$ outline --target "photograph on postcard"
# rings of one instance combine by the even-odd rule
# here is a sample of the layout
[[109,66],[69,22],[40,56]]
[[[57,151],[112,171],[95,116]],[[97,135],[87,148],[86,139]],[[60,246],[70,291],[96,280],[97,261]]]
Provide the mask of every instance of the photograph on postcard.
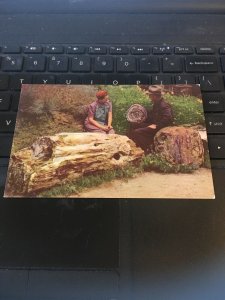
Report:
[[201,93],[199,85],[41,85],[34,85],[24,84],[22,88],[5,189],[4,197],[9,198],[15,197],[36,198],[110,198],[215,199],[214,191]]

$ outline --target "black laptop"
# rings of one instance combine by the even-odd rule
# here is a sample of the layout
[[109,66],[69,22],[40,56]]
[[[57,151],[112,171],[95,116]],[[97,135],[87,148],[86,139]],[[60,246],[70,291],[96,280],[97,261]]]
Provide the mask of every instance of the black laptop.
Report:
[[[115,299],[163,299],[184,300],[188,299],[221,300],[225,298],[224,282],[225,274],[225,244],[224,240],[225,220],[225,83],[225,3],[221,0],[213,2],[205,0],[197,1],[133,1],[49,0],[45,1],[11,0],[0,0],[0,210],[0,299]],[[73,84],[201,84],[216,198],[215,200],[175,200],[55,199],[3,199],[3,193],[21,87],[21,83],[38,84],[65,84],[69,81]],[[95,66],[96,58],[113,61],[113,70],[107,72],[107,64],[96,72]],[[62,62],[63,69],[48,68],[52,55]],[[166,55],[170,57],[170,67],[165,70],[162,59]],[[116,63],[122,56],[124,64],[119,70]],[[76,69],[72,68],[71,61],[76,56]],[[149,61],[154,62],[154,68],[149,68]],[[181,68],[176,70],[178,60]],[[125,63],[129,64],[128,70]]]

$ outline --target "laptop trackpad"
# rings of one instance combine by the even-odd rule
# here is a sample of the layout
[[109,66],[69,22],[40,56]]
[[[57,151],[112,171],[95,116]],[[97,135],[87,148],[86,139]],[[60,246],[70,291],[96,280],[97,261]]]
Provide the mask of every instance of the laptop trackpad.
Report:
[[3,268],[88,268],[113,268],[118,267],[119,239],[118,237],[119,233],[119,202],[107,200],[107,202],[99,200],[76,200],[50,199],[46,200],[42,199],[9,199],[0,201],[0,267]]

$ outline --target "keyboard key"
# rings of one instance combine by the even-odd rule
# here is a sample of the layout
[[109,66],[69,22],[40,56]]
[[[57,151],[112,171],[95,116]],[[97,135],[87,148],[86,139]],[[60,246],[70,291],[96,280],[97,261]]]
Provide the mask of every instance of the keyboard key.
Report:
[[178,84],[195,84],[196,82],[195,76],[189,75],[179,75],[175,76],[175,83]]
[[41,46],[31,45],[26,45],[28,46],[24,46],[23,51],[23,52],[28,54],[33,53],[37,54],[42,53],[43,50]]
[[162,59],[163,68],[163,72],[165,72],[169,73],[174,72],[178,73],[183,71],[182,62],[180,57],[171,56],[167,56]]
[[13,135],[7,134],[0,134],[1,147],[0,148],[0,157],[9,157],[10,155],[12,143],[13,137]]
[[175,47],[175,54],[193,54],[194,52],[194,51],[193,47],[181,47],[177,46],[179,47]]
[[149,54],[150,49],[148,48],[150,47],[140,47],[136,46],[138,47],[131,47],[130,52],[131,50],[131,54],[138,55],[142,55]]
[[122,56],[117,58],[117,72],[124,72],[122,73],[131,72],[135,72],[136,70],[136,59],[134,57],[130,56]]
[[221,57],[221,67],[223,72],[225,72],[225,56],[223,57]]
[[218,136],[210,136],[208,137],[209,141],[209,147],[210,157],[216,159],[225,159],[225,136],[221,136],[217,135]]
[[145,57],[141,57],[139,61],[140,67],[140,72],[143,73],[150,73],[159,72],[159,61],[157,57],[151,57],[147,56]]
[[20,98],[20,94],[19,92],[15,92],[15,94],[14,92],[11,98],[12,98],[11,110],[14,111],[18,111],[19,102]]
[[106,54],[107,52],[107,48],[104,46],[96,46],[92,47],[93,46],[89,47],[88,52],[90,54]]
[[53,57],[49,57],[48,71],[51,72],[67,72],[68,70],[68,57],[64,56],[51,56]]
[[214,54],[215,52],[214,48],[210,47],[196,47],[196,53],[199,54]]
[[85,52],[85,47],[83,46],[68,46],[67,49],[67,53],[70,54],[84,54]]
[[34,75],[33,78],[33,83],[38,84],[54,84],[55,82],[55,76],[51,75],[46,75],[42,74],[44,75]]
[[114,68],[114,65],[113,58],[109,56],[99,56],[94,59],[94,71],[97,72],[113,72]]
[[206,112],[224,112],[225,94],[212,93],[206,94],[204,92],[203,96],[203,100],[204,110]]
[[168,46],[156,46],[154,47],[153,48],[153,54],[171,54],[172,52],[172,47]]
[[16,117],[16,113],[10,113],[6,112],[2,113],[0,111],[0,132],[13,132],[15,127]]
[[164,85],[166,84],[170,84],[172,83],[172,79],[171,76],[163,75],[155,75],[153,76],[152,77],[152,84],[160,84]]
[[185,58],[186,71],[189,72],[199,72],[197,73],[206,72],[217,72],[218,70],[217,60],[215,57],[207,56],[191,56]]
[[122,55],[130,53],[129,52],[129,51],[128,47],[124,46],[112,46],[114,47],[110,47],[110,54],[118,54]]
[[225,134],[225,115],[223,114],[206,114],[206,121],[207,131],[208,133],[217,134]]
[[104,84],[105,82],[105,80],[103,76],[98,74],[99,75],[95,74],[93,75],[86,75],[81,78],[82,83],[85,84]]
[[56,82],[58,84],[64,84],[68,85],[73,84],[79,84],[80,82],[80,77],[76,75],[59,75],[58,77],[57,75]]
[[45,47],[45,53],[52,54],[60,54],[64,52],[64,47],[60,45],[49,45]]
[[6,90],[8,89],[9,81],[9,76],[7,75],[0,75],[0,90]]
[[134,75],[128,75],[126,78],[126,83],[129,84],[149,84],[151,80],[152,79],[148,76],[144,75],[136,75],[132,74]]
[[12,75],[10,79],[10,89],[13,90],[19,90],[21,89],[21,85],[24,84],[28,84],[32,83],[32,76],[27,74],[19,74],[17,75]]
[[207,92],[220,91],[222,88],[222,82],[221,78],[216,75],[201,75],[200,77],[199,75],[199,80],[201,89],[203,92]]
[[34,56],[29,56],[25,57],[24,66],[24,70],[27,71],[37,72],[41,72],[45,71],[46,59],[44,56],[38,55],[32,55]]
[[5,57],[3,57],[2,62],[2,70],[5,71],[21,71],[22,69],[23,61],[23,57],[21,56],[16,56],[9,55]]
[[11,98],[10,100],[10,94],[6,92],[0,92],[0,111],[5,111],[9,110]]
[[125,77],[124,75],[116,74],[111,74],[113,75],[109,74],[111,75],[106,75],[105,83],[108,84],[117,85],[121,84],[125,84],[126,82]]
[[72,57],[71,71],[74,72],[90,72],[91,70],[91,60],[89,56],[77,56],[79,55]]
[[21,50],[19,46],[17,45],[4,45],[2,48],[2,52],[4,53],[11,54],[15,54],[20,53]]
[[221,47],[220,49],[219,47],[219,53],[221,54],[225,54],[225,47]]

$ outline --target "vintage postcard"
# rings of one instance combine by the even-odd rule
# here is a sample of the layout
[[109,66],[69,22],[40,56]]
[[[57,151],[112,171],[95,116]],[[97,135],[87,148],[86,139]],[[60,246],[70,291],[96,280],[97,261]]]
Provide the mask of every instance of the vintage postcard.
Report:
[[108,198],[211,199],[215,199],[212,174],[210,164],[207,137],[200,89],[198,85],[35,85],[27,85],[22,86],[21,94],[14,137],[5,189],[4,197],[49,198]]

